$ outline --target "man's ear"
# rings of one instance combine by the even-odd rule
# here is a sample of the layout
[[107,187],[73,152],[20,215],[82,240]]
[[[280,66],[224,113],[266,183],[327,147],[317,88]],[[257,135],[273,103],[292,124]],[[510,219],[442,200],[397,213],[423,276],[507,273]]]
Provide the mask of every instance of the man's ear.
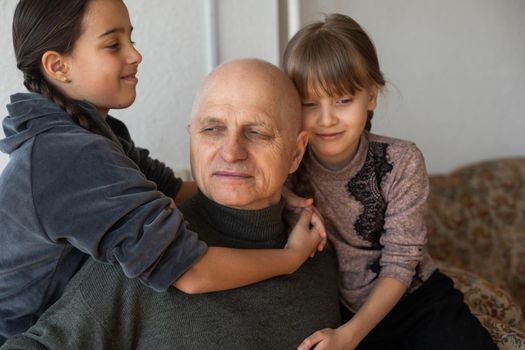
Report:
[[368,89],[369,96],[369,100],[367,108],[369,111],[373,111],[376,108],[377,104],[377,100],[379,92],[379,90],[377,86],[373,86]]
[[308,136],[306,131],[301,131],[297,137],[295,148],[291,164],[289,171],[289,175],[290,174],[296,171],[304,155],[308,141]]
[[43,54],[41,61],[44,72],[47,77],[58,82],[67,83],[71,81],[68,76],[69,72],[69,68],[67,62],[67,58],[63,55],[55,51],[48,51]]

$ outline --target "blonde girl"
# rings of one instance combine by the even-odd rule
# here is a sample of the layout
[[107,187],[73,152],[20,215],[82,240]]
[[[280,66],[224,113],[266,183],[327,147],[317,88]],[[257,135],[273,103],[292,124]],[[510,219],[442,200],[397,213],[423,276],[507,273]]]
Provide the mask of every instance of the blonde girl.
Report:
[[308,132],[309,146],[299,171],[291,182],[295,191],[303,197],[314,198],[316,206],[327,220],[328,237],[335,247],[339,263],[342,312],[345,323],[337,329],[319,330],[304,340],[299,349],[437,349],[496,349],[489,335],[463,302],[463,297],[449,278],[437,270],[425,247],[426,237],[424,213],[428,190],[428,181],[423,156],[414,143],[371,133],[371,122],[379,92],[385,84],[374,45],[361,26],[347,15],[333,14],[300,30],[289,42],[284,53],[284,69],[294,82],[302,98],[303,128]]

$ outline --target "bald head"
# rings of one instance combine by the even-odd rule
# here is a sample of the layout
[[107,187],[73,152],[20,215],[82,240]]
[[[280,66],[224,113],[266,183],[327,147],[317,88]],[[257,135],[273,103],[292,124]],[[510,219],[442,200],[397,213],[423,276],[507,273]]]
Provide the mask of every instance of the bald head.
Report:
[[282,187],[289,173],[296,170],[303,155],[307,139],[306,133],[301,130],[301,106],[300,99],[293,84],[282,71],[270,63],[255,59],[242,59],[228,62],[215,69],[204,82],[195,100],[189,130],[192,173],[199,188],[207,197],[222,205],[242,209],[261,209],[277,203],[281,199]]
[[240,59],[227,62],[219,66],[206,78],[201,87],[194,102],[192,113],[192,120],[201,107],[216,101],[241,106],[251,100],[267,110],[268,114],[277,118],[284,128],[289,128],[291,132],[298,133],[301,129],[301,101],[294,85],[284,72],[269,62],[257,59]]

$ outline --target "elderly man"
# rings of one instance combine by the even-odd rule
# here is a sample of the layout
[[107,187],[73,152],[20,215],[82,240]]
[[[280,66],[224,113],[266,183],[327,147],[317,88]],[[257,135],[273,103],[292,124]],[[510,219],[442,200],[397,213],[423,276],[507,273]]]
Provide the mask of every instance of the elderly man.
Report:
[[[307,336],[318,329],[336,326],[340,323],[336,263],[332,252],[324,250],[309,260],[295,273],[233,290],[208,294],[192,295],[173,289],[165,293],[154,292],[137,281],[126,278],[118,268],[89,261],[73,279],[63,297],[44,314],[28,332],[10,339],[1,349],[21,348],[82,349],[113,348],[118,349],[293,349]],[[191,163],[194,177],[200,192],[179,207],[191,226],[210,245],[240,248],[282,248],[287,240],[287,228],[282,218],[283,210],[282,187],[289,173],[296,170],[304,152],[307,137],[300,130],[300,100],[292,84],[277,67],[262,61],[250,59],[229,62],[216,69],[204,83],[196,99],[189,128],[191,143]]]

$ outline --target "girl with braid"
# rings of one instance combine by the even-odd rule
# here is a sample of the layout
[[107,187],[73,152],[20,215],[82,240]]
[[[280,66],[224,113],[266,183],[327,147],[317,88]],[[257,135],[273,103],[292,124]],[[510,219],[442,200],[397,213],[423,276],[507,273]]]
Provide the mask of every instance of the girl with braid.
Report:
[[[496,349],[488,333],[471,313],[464,302],[462,293],[453,287],[452,280],[437,270],[425,247],[426,235],[424,212],[429,187],[423,156],[414,143],[371,133],[371,121],[379,92],[385,84],[373,43],[359,24],[348,16],[333,14],[300,30],[289,42],[284,53],[284,68],[295,84],[302,99],[303,128],[308,132],[309,146],[298,172],[289,180],[293,190],[303,198],[314,198],[316,207],[325,218],[328,236],[337,253],[340,273],[340,291],[344,324],[336,329],[325,329],[317,331],[300,344],[299,350],[314,349]],[[301,206],[301,198],[296,198],[295,206]]]
[[219,247],[209,247],[187,228],[180,211],[175,207],[173,198],[187,197],[193,192],[162,163],[149,157],[148,151],[135,147],[124,123],[108,115],[110,108],[127,108],[135,99],[138,67],[142,59],[131,38],[132,28],[126,6],[121,0],[20,0],[15,11],[13,23],[13,39],[17,65],[24,75],[24,84],[30,92],[13,94],[3,126],[6,137],[0,141],[0,150],[10,155],[10,159],[0,178],[0,345],[8,337],[25,330],[61,295],[67,283],[90,255],[98,261],[120,265],[127,277],[136,278],[157,291],[163,291],[172,285],[189,294],[230,289],[294,271],[322,244],[319,221],[312,217],[312,210],[305,210],[283,249],[242,250]]

